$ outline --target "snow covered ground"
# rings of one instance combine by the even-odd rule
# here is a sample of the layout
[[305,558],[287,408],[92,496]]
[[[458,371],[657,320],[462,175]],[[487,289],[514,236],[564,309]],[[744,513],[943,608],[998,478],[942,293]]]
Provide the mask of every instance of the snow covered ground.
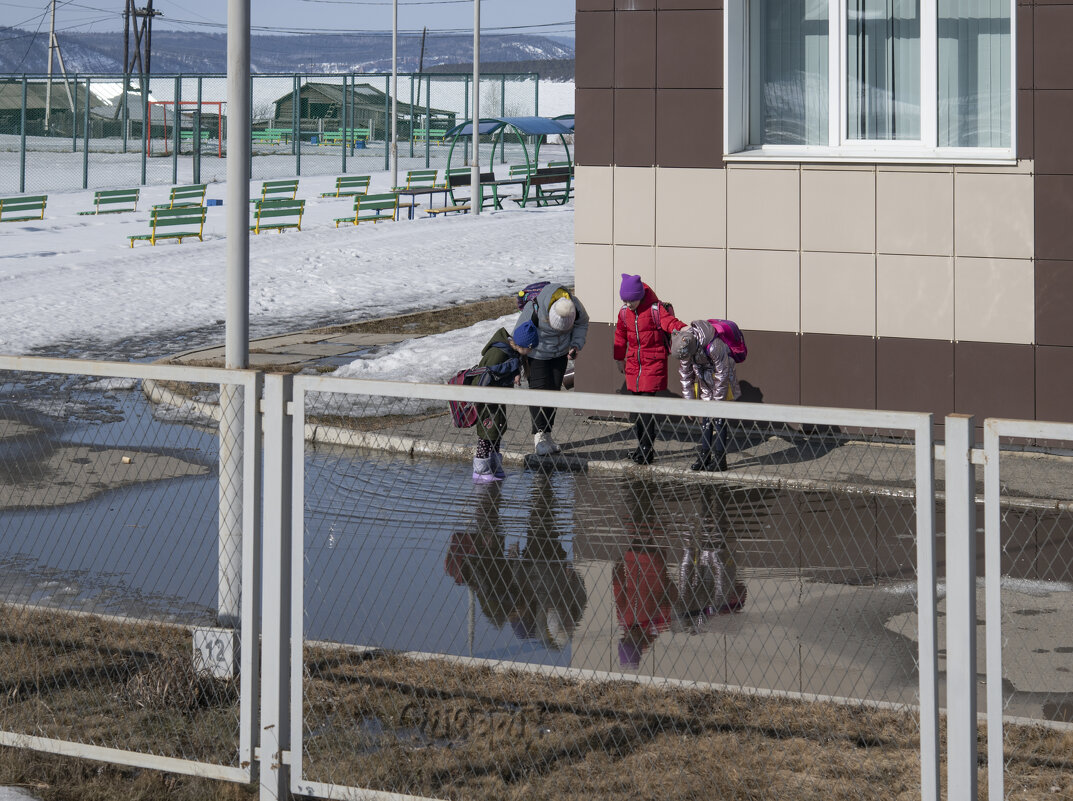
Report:
[[[352,208],[351,200],[318,197],[335,186],[333,176],[301,177],[299,196],[308,200],[301,230],[250,237],[250,313],[252,334],[258,336],[415,311],[503,295],[535,280],[573,281],[573,207],[511,208],[481,214],[336,227],[332,221]],[[0,354],[25,354],[41,350],[79,357],[107,352],[109,343],[144,340],[159,343],[159,352],[137,352],[141,359],[176,351],[171,333],[208,331],[212,341],[223,342],[226,266],[225,207],[209,206],[204,240],[129,245],[127,235],[146,232],[149,206],[166,200],[168,187],[145,187],[137,213],[81,216],[76,213],[92,206],[92,191],[50,192],[44,221],[5,223],[0,228]],[[357,365],[341,372],[372,377],[439,381],[477,360],[481,348],[496,324],[508,321],[490,321],[467,332],[443,335],[440,344],[426,340],[380,350],[376,364]],[[372,192],[389,187],[391,175],[381,172],[373,175]],[[225,185],[211,185],[209,198],[225,198]]]

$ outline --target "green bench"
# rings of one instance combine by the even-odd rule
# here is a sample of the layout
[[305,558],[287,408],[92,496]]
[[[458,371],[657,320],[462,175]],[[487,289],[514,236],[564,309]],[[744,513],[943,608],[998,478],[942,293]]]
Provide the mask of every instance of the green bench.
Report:
[[174,208],[155,208],[151,210],[150,226],[152,231],[148,234],[133,235],[128,237],[132,249],[136,240],[148,240],[154,247],[158,240],[168,238],[177,238],[180,244],[184,238],[195,237],[202,241],[202,233],[207,211],[205,207],[180,207]]
[[263,130],[256,130],[251,132],[252,140],[256,142],[275,144],[285,144],[290,142],[293,132],[289,129],[284,129],[268,128]]
[[131,211],[136,211],[140,193],[138,187],[133,189],[99,190],[94,192],[94,209],[92,210],[78,212],[79,215],[95,215],[105,213],[115,213]]
[[448,129],[433,128],[429,129],[422,128],[418,128],[413,130],[413,140],[422,140],[427,139],[442,144]]
[[[424,211],[431,216],[455,212],[467,213],[471,207],[471,197],[457,197],[455,193],[455,187],[464,187],[468,189],[471,187],[471,168],[451,168],[447,174],[447,186],[451,199],[451,203],[443,207],[429,208]],[[498,186],[493,183],[495,179],[492,172],[480,173],[481,209],[490,206],[501,209],[498,193]]]
[[362,195],[368,192],[370,181],[370,176],[366,175],[354,175],[352,176],[343,176],[337,177],[335,192],[322,193],[320,197],[347,197],[357,195]]
[[396,220],[398,212],[398,197],[393,193],[384,193],[380,194],[369,194],[354,196],[354,213],[350,217],[336,218],[335,222],[337,229],[341,223],[350,223],[356,225],[363,221],[378,222],[382,220]]
[[[44,214],[47,201],[47,194],[38,196],[23,196],[0,198],[0,221],[20,221],[40,219],[44,219]],[[28,216],[25,212],[34,212]],[[22,216],[10,216],[14,214]]]
[[[329,131],[318,134],[318,145],[334,145],[341,144],[344,140],[344,133],[341,129],[340,131]],[[370,136],[370,132],[368,128],[351,128],[346,130],[346,135],[345,139],[347,143],[353,143],[359,141],[366,142]]]
[[262,185],[260,198],[251,199],[250,203],[272,199],[295,199],[299,181],[298,179],[286,179],[280,180],[263,181]]
[[203,207],[206,191],[206,184],[198,184],[173,187],[170,192],[168,203],[154,205],[152,209],[170,209],[186,207]]
[[[194,131],[189,129],[180,130],[180,142],[192,142],[194,138]],[[201,142],[205,142],[211,139],[211,132],[208,130],[201,130],[200,137]]]
[[536,168],[535,165],[525,164],[511,164],[508,168],[508,174],[510,178],[524,178],[535,172]]
[[526,179],[521,196],[512,199],[524,208],[529,201],[538,206],[563,205],[569,201],[571,194],[571,176],[569,170],[541,168]]
[[281,233],[290,227],[300,231],[301,221],[304,211],[305,199],[265,199],[255,201],[254,214],[254,222],[250,227],[251,232],[258,234],[266,230],[277,230]]
[[407,171],[406,177],[406,184],[402,187],[394,187],[398,189],[438,188],[437,180],[438,174],[438,169],[418,169]]

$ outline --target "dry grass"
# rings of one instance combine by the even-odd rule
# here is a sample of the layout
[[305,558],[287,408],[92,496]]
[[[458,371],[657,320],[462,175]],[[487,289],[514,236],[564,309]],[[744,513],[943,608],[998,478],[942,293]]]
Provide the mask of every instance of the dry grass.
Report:
[[[687,689],[659,689],[623,681],[598,683],[463,666],[444,661],[419,661],[386,652],[362,653],[311,647],[306,655],[306,779],[442,798],[484,800],[529,799],[808,799],[915,798],[919,796],[918,742],[915,717],[908,713]],[[190,633],[174,626],[125,623],[5,608],[0,622],[0,729],[234,765],[238,714],[234,682],[208,679],[190,670]],[[254,788],[5,748],[0,750],[0,785],[22,785],[47,801],[253,798]],[[1073,734],[1019,726],[1007,733],[1008,784],[1017,799],[1073,798]]]

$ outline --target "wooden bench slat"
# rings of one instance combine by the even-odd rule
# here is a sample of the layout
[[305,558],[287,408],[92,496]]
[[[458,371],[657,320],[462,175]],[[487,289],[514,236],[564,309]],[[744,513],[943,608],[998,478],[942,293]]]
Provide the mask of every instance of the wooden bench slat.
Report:
[[301,221],[304,211],[305,199],[267,199],[257,201],[254,211],[255,221],[250,230],[255,233],[259,233],[264,230],[277,230],[281,232],[286,229],[293,228],[300,231]]
[[[393,220],[397,219],[399,204],[398,197],[392,193],[356,195],[354,201],[354,213],[351,217],[336,218],[335,222],[337,229],[340,223],[350,223],[356,225],[362,221],[378,222],[389,219]],[[382,213],[390,210],[390,214]]]
[[335,192],[322,193],[320,197],[346,197],[368,193],[371,177],[364,174],[364,176],[341,176],[336,179],[336,188]]
[[[152,209],[150,221],[151,232],[147,234],[141,234],[128,236],[131,249],[136,240],[148,241],[155,246],[157,240],[167,238],[175,238],[181,243],[184,238],[196,237],[203,242],[203,228],[207,210],[204,206],[194,208],[188,207]],[[158,229],[169,229],[174,227],[187,226],[191,228],[196,225],[198,230],[170,231],[159,232]]]
[[[0,198],[0,221],[23,221],[43,219],[47,201],[47,194],[38,196],[21,196]],[[29,211],[36,209],[39,213],[28,216],[5,217],[5,211],[9,214]]]
[[[118,213],[130,211],[136,211],[140,193],[138,188],[132,189],[106,190],[94,191],[94,209],[77,213],[80,215],[94,215],[106,213]],[[101,208],[104,206],[114,204],[127,204],[130,208]]]

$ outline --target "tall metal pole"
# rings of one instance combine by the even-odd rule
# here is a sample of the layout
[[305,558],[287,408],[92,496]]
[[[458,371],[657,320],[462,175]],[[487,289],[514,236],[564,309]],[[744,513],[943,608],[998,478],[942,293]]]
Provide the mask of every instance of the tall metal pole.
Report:
[[[227,227],[225,365],[228,369],[246,369],[249,362],[249,233],[248,229],[251,134],[250,45],[250,18],[251,0],[232,0],[228,3],[227,78],[228,118],[226,213]],[[244,398],[237,385],[221,387],[218,571],[218,623],[223,626],[236,627],[240,624],[241,571],[243,505],[243,402],[256,403],[256,398]]]
[[49,54],[47,76],[45,111],[45,131],[47,135],[50,128],[51,96],[53,64],[53,45],[55,34],[55,26],[56,0],[52,0],[51,7],[51,23],[49,39]]
[[474,0],[473,64],[472,128],[473,154],[471,165],[471,211],[475,216],[480,214],[483,197],[480,186],[480,173],[479,122],[480,118],[479,105],[479,88],[480,72],[479,68],[480,50],[480,0]]
[[393,0],[392,41],[392,67],[391,90],[391,175],[393,188],[398,186],[397,120],[397,47],[398,25],[398,0]]

